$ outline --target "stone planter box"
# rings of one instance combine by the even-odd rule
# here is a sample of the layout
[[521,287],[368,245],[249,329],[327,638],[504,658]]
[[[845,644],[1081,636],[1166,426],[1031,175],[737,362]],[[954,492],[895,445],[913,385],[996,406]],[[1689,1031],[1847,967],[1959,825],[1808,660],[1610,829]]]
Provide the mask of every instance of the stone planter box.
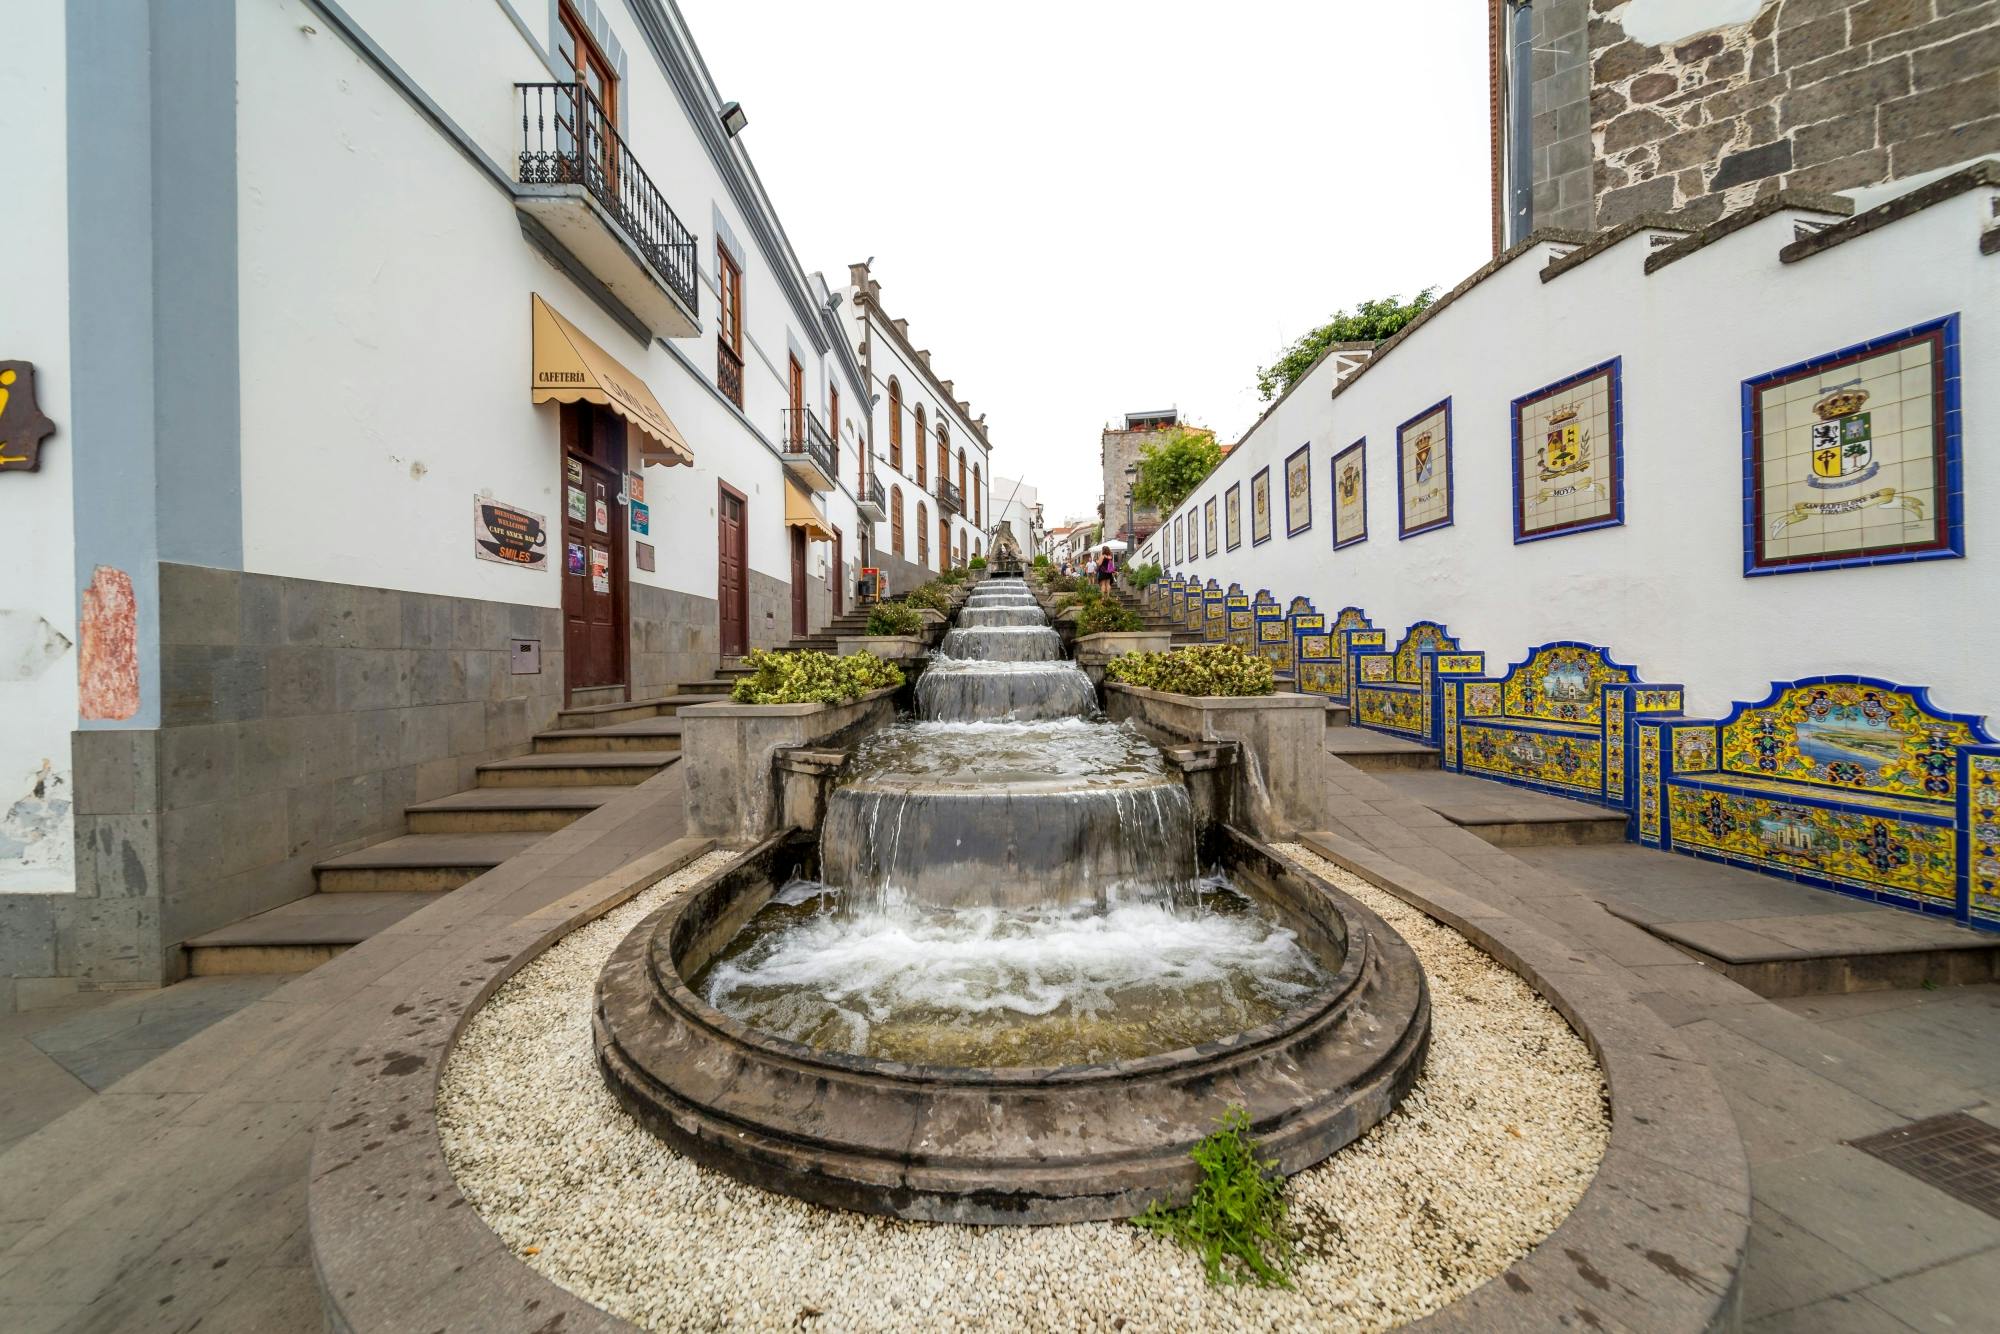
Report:
[[1248,817],[1253,832],[1266,839],[1277,839],[1323,826],[1325,702],[1320,696],[1284,693],[1254,697],[1201,697],[1173,694],[1117,683],[1105,684],[1106,715],[1114,721],[1135,720],[1152,733],[1187,741],[1235,741],[1240,755],[1239,809]]
[[849,743],[895,720],[895,689],[886,687],[844,704],[751,705],[730,702],[699,705],[680,710],[689,831],[695,835],[748,845],[778,830],[783,811],[781,782],[773,761],[779,749]]
[[1172,632],[1146,630],[1134,632],[1104,632],[1076,637],[1075,642],[1076,659],[1096,685],[1102,683],[1106,664],[1113,659],[1129,653],[1170,651]]
[[879,658],[900,663],[921,658],[927,652],[923,634],[909,635],[874,635],[836,636],[837,651],[843,656],[866,651]]

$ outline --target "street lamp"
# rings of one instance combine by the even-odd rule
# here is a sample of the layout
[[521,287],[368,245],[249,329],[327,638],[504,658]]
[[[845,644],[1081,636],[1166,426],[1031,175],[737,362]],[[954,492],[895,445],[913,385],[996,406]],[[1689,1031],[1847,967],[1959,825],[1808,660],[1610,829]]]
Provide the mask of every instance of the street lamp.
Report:
[[1124,470],[1127,482],[1128,522],[1126,528],[1126,540],[1129,547],[1136,542],[1136,528],[1134,506],[1136,475],[1136,465],[1127,465]]

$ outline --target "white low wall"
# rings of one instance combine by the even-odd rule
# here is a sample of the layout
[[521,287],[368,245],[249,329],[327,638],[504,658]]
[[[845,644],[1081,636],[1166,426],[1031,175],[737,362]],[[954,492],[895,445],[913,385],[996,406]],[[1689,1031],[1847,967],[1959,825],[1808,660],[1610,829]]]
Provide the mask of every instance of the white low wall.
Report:
[[[2000,413],[2000,258],[1979,251],[1996,190],[1980,187],[1788,265],[1778,255],[1796,236],[1796,214],[1770,215],[1647,274],[1652,237],[1639,233],[1545,283],[1540,271],[1567,246],[1537,245],[1462,294],[1335,395],[1332,367],[1324,363],[1282,400],[1168,521],[1217,501],[1219,543],[1225,541],[1224,494],[1241,486],[1241,546],[1212,556],[1164,558],[1156,535],[1137,554],[1175,572],[1313,600],[1329,616],[1347,604],[1362,606],[1394,642],[1416,619],[1438,619],[1497,668],[1539,643],[1570,638],[1606,645],[1652,680],[1685,682],[1691,712],[1717,711],[1733,699],[1763,699],[1770,680],[1849,671],[1931,686],[1935,704],[1960,712],[2000,712],[2000,619],[1989,610],[2000,563],[2000,482],[1989,444]],[[1954,559],[1744,577],[1743,380],[1954,313],[1960,315],[1965,552]],[[1615,357],[1623,361],[1625,523],[1517,545],[1512,525],[1511,400]],[[1455,523],[1399,541],[1396,426],[1448,396],[1453,406]],[[1330,458],[1365,437],[1367,540],[1334,550]],[[1311,528],[1288,538],[1284,514],[1284,460],[1303,445],[1311,447]],[[1252,545],[1251,478],[1271,469],[1272,537]]]

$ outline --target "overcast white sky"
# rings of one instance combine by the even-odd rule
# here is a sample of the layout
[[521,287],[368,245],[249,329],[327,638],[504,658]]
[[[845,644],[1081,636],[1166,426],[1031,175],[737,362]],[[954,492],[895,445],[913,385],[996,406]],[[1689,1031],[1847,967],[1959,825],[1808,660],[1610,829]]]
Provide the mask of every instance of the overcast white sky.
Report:
[[1171,406],[1233,441],[1262,411],[1253,376],[1289,339],[1360,299],[1454,284],[1490,256],[1485,20],[1482,0],[1233,0],[1229,3],[1015,0],[1011,4],[894,0],[678,0],[724,97],[741,101],[750,120],[743,137],[804,265],[840,285],[848,262],[873,255],[885,303],[990,426],[996,474],[1038,484],[1051,523],[1096,508],[1099,429],[1126,411]]

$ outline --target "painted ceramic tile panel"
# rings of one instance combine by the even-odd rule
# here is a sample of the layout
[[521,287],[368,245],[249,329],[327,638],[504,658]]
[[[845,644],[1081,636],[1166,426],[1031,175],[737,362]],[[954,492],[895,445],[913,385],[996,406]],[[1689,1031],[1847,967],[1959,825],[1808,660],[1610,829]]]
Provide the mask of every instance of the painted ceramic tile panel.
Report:
[[1308,443],[1293,452],[1285,462],[1287,537],[1307,531],[1311,527],[1310,448]]
[[1596,793],[1603,764],[1602,743],[1596,735],[1552,735],[1485,726],[1468,720],[1461,725],[1460,759],[1463,769]]
[[1886,687],[1829,682],[1787,688],[1773,704],[1745,709],[1722,729],[1722,768],[1728,772],[1947,802],[1953,797],[1957,748],[1985,740],[1964,722],[1940,717],[1920,707],[1911,694]]
[[1450,402],[1449,398],[1404,423],[1398,430],[1398,458],[1401,535],[1405,537],[1452,523],[1452,451]]
[[1989,919],[2000,917],[2000,755],[1976,754],[1968,758],[1969,812],[1972,823],[1969,832],[1967,869],[1969,908],[1974,916]]
[[1366,498],[1365,439],[1356,441],[1332,459],[1332,482],[1334,498],[1333,547],[1338,549],[1363,541],[1366,537]]
[[1623,484],[1619,363],[1615,360],[1513,401],[1515,537],[1518,542],[1622,522]]
[[1229,550],[1236,550],[1241,545],[1240,485],[1232,485],[1225,491],[1225,505],[1226,545]]
[[1862,349],[1852,349],[1745,383],[1750,497],[1745,570],[1754,574],[1848,561],[1959,555],[1955,383],[1947,377],[1956,357],[1955,316]]
[[1260,545],[1271,537],[1270,473],[1267,467],[1259,470],[1253,477],[1251,488],[1251,533],[1253,545]]
[[1210,556],[1216,555],[1218,551],[1217,519],[1216,500],[1211,496],[1203,504],[1203,520],[1206,554]]
[[1703,850],[1772,870],[1802,872],[1854,887],[1895,892],[1946,905],[1956,902],[1955,836],[1952,828],[1898,819],[1886,814],[1830,810],[1775,798],[1668,784],[1669,819],[1674,845]]
[[1509,716],[1567,722],[1592,723],[1599,722],[1603,685],[1630,681],[1630,671],[1610,665],[1601,650],[1575,645],[1549,645],[1536,652],[1507,678],[1505,711]]
[[[1390,688],[1357,688],[1356,711],[1360,722],[1364,725],[1421,735],[1423,729],[1422,707],[1417,692]],[[1364,670],[1368,660],[1364,660]]]
[[1173,560],[1177,565],[1184,560],[1184,551],[1182,517],[1176,517],[1171,526],[1171,533],[1173,548]]

